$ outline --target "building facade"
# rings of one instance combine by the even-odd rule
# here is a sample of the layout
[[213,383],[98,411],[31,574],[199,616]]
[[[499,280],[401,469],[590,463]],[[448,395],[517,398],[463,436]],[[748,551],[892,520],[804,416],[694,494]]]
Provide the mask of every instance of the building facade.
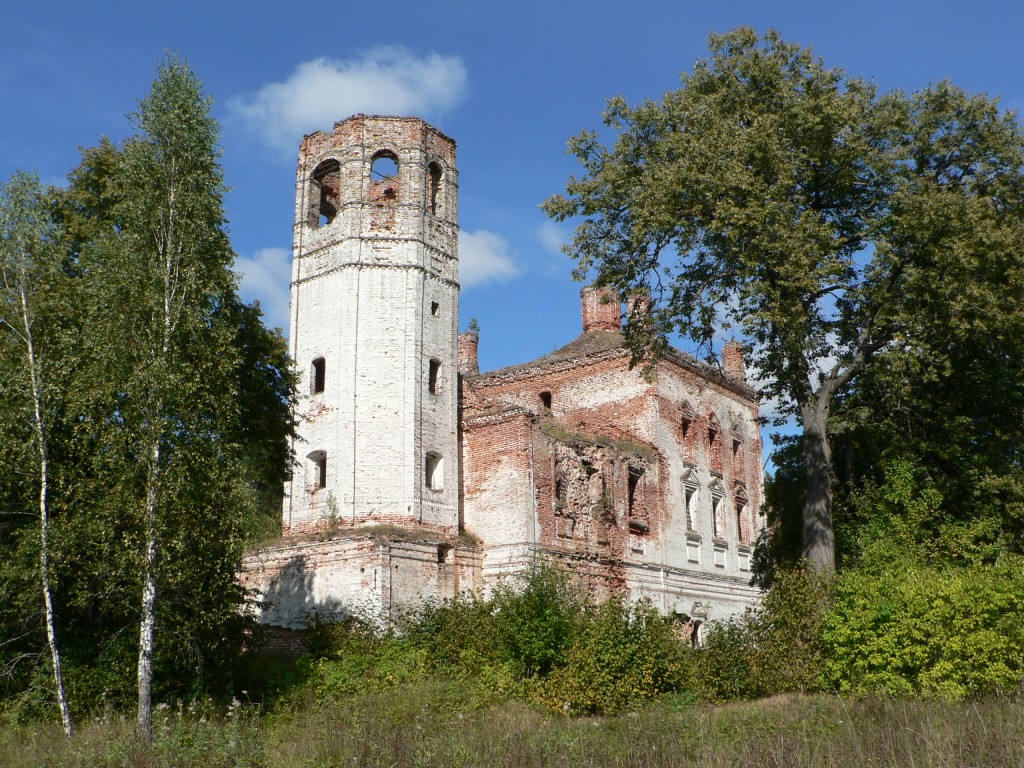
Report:
[[609,292],[586,287],[582,293],[583,334],[543,359],[491,372],[478,371],[478,333],[458,334],[457,175],[454,141],[419,119],[358,115],[303,140],[298,163],[291,291],[291,354],[303,377],[294,475],[285,492],[282,541],[248,556],[243,580],[259,594],[262,622],[296,630],[314,616],[338,619],[355,611],[385,618],[398,606],[483,590],[542,561],[564,567],[598,599],[616,595],[648,599],[662,611],[699,622],[740,613],[758,597],[749,574],[753,542],[762,526],[761,450],[756,393],[746,382],[740,346],[729,343],[720,370],[670,348],[649,379],[633,368],[622,340],[620,300]]

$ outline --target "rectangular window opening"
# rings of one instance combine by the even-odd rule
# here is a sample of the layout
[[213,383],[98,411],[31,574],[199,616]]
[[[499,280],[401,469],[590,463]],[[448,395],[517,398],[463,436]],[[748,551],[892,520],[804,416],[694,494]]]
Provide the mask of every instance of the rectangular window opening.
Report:
[[312,364],[311,391],[312,394],[320,394],[324,392],[325,386],[325,359],[321,357],[313,360]]
[[441,361],[432,358],[429,363],[428,384],[428,390],[430,394],[438,394],[440,390],[440,379]]

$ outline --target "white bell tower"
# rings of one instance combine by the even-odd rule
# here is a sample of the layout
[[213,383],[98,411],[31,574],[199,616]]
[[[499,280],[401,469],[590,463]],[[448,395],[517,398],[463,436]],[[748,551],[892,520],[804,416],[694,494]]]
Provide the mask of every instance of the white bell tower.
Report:
[[285,534],[323,527],[387,523],[404,526],[424,526],[453,534],[458,528],[457,385],[458,262],[457,176],[454,141],[418,118],[357,115],[334,125],[334,130],[304,137],[298,159],[291,290],[290,351],[301,376],[295,473],[284,494],[283,527]]

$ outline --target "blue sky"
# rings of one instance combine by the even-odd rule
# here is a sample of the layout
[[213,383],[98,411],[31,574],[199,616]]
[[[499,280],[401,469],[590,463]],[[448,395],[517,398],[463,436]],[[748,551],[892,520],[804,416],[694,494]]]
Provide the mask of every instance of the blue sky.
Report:
[[849,2],[669,2],[665,0],[472,2],[451,0],[297,4],[228,0],[163,2],[4,3],[0,19],[0,179],[19,169],[35,169],[46,182],[60,183],[78,160],[77,147],[96,144],[103,134],[120,141],[129,130],[125,117],[148,90],[158,61],[170,50],[187,59],[204,83],[222,127],[223,164],[230,191],[226,203],[245,298],[260,298],[271,324],[286,325],[296,152],[301,135],[358,112],[419,114],[458,141],[463,272],[462,325],[475,316],[482,327],[480,361],[484,370],[522,362],[551,351],[579,334],[578,284],[570,280],[571,261],[557,250],[572,228],[548,222],[538,206],[579,169],[565,153],[566,140],[586,128],[598,128],[605,99],[619,93],[632,103],[664,94],[707,52],[706,35],[743,24],[778,29],[786,39],[813,47],[826,63],[875,81],[881,89],[914,90],[948,77],[968,89],[1001,96],[1004,108],[1024,106],[1024,5],[1009,0]]

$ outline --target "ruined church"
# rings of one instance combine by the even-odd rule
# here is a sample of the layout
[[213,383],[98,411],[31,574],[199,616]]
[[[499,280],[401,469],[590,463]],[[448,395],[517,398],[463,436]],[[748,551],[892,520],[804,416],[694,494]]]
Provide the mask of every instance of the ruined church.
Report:
[[417,118],[357,115],[303,139],[298,160],[291,285],[290,352],[301,374],[295,472],[285,491],[282,540],[247,556],[242,580],[260,595],[260,621],[276,628],[302,629],[313,615],[330,620],[358,612],[385,617],[401,606],[487,589],[541,561],[565,569],[595,597],[647,598],[662,612],[679,616],[694,626],[740,613],[757,598],[749,577],[753,542],[763,525],[761,453],[756,392],[746,381],[741,347],[733,342],[724,348],[721,370],[669,348],[650,380],[631,368],[621,329],[621,302],[607,290],[582,289],[582,333],[573,342],[536,361],[481,373],[477,363],[478,332],[459,333],[458,180],[454,140]]

